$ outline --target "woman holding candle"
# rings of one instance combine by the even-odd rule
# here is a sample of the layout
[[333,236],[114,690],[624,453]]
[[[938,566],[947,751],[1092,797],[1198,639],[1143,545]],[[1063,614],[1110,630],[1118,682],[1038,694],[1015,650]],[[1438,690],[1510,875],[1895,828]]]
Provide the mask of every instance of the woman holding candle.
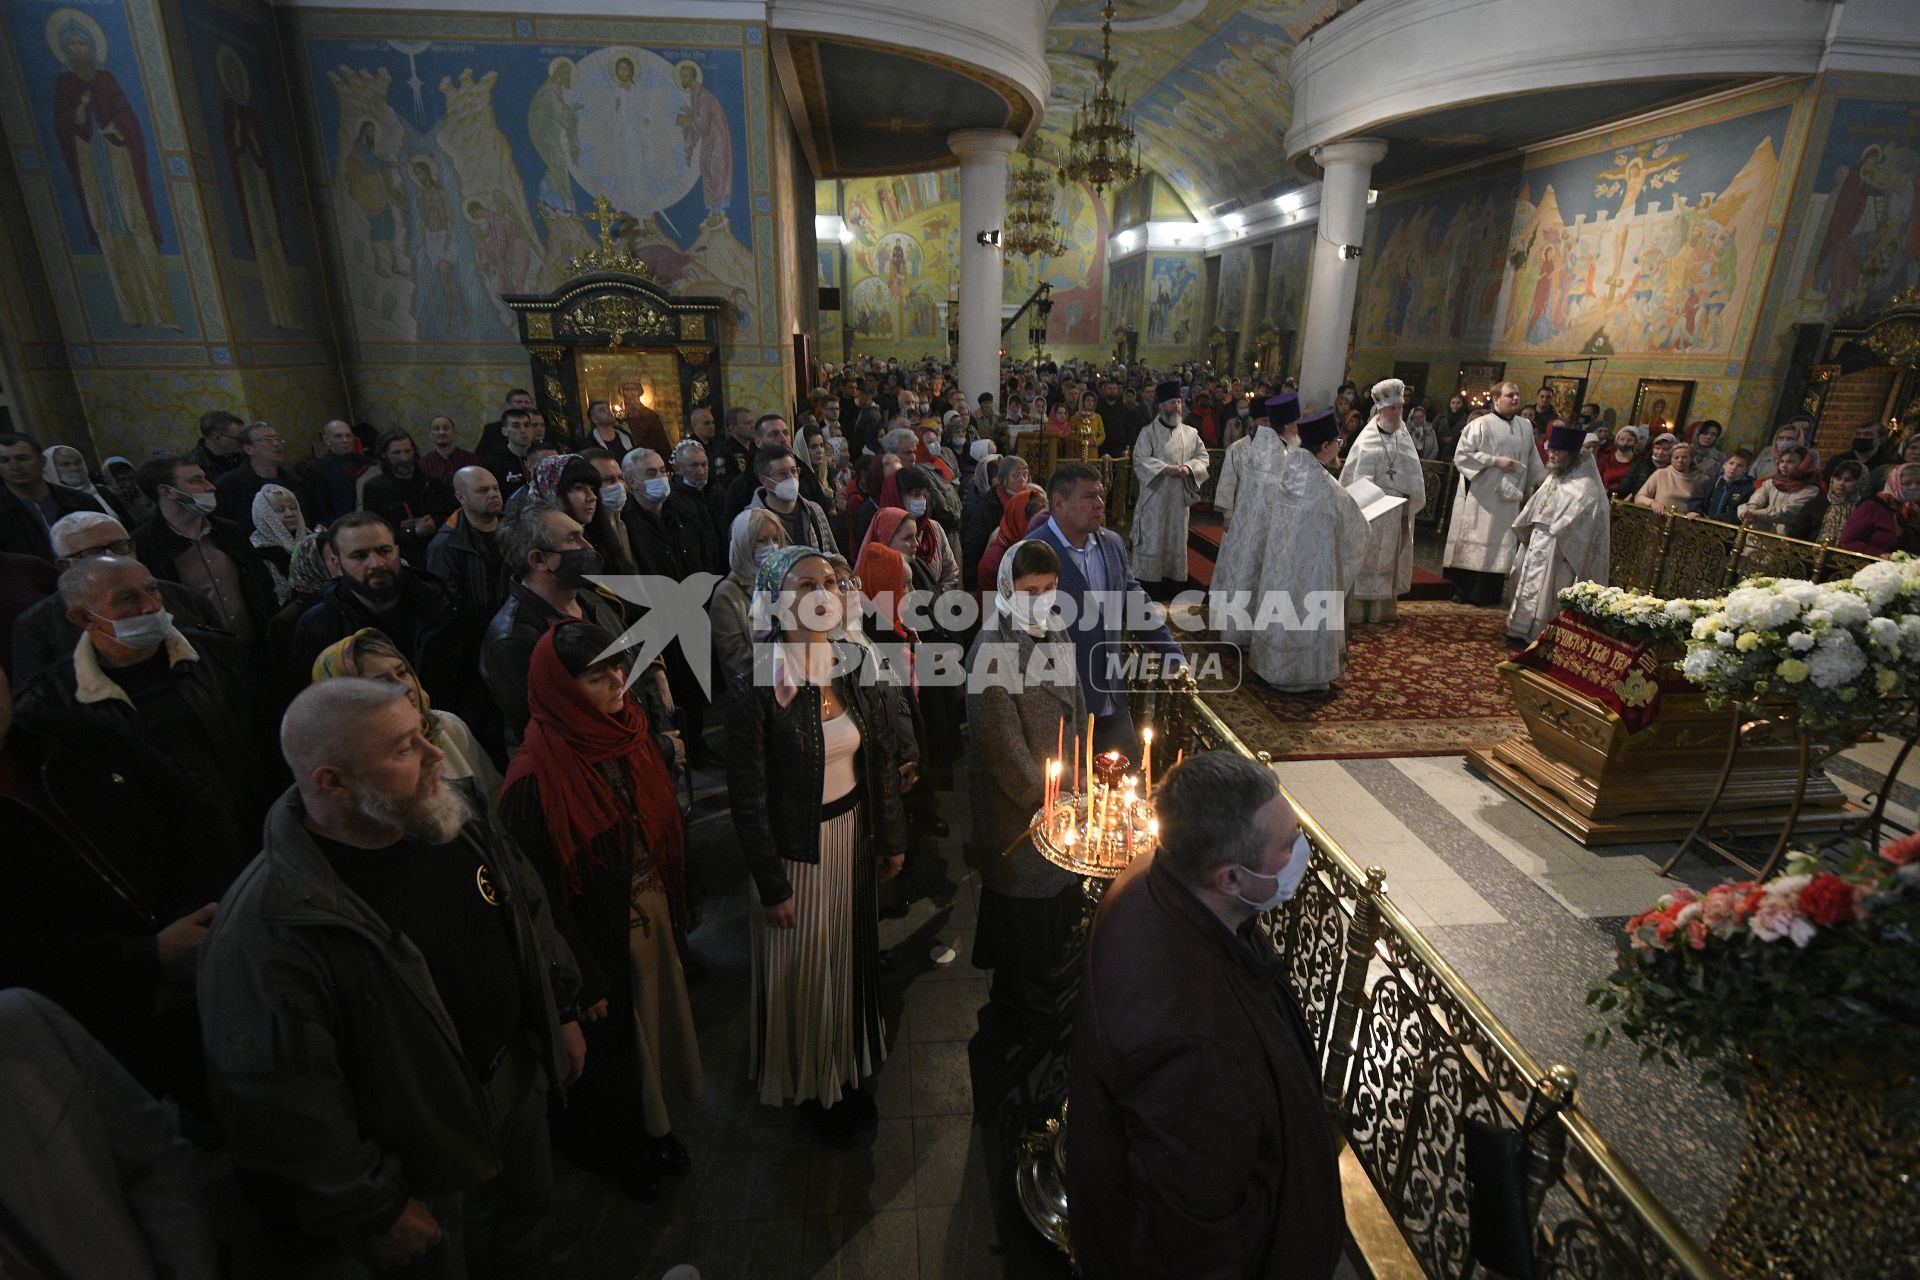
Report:
[[[1012,548],[1000,564],[992,611],[968,654],[972,839],[965,856],[981,878],[981,901],[972,960],[975,967],[993,970],[990,1000],[1024,1024],[1043,1027],[1057,1018],[1062,961],[1082,906],[1078,878],[1046,861],[1026,833],[1050,790],[1049,764],[1073,738],[1063,727],[1070,722],[1077,733],[1087,710],[1075,671],[1072,642],[1051,605],[1060,567],[1053,549],[1041,541],[1027,540]],[[1065,776],[1054,775],[1051,786],[1058,787]]]

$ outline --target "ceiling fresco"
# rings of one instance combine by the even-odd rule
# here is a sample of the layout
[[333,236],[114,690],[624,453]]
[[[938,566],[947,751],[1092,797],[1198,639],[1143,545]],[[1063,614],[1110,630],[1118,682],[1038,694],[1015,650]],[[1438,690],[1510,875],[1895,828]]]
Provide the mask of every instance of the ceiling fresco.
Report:
[[[1196,215],[1206,216],[1300,184],[1285,162],[1283,140],[1292,115],[1286,68],[1296,41],[1337,9],[1336,0],[1116,0],[1113,41],[1115,93],[1130,100],[1143,160],[1177,190]],[[1047,152],[1063,151],[1074,108],[1094,91],[1100,44],[1099,0],[1062,0],[1048,28],[1048,60],[1054,88],[1039,135]]]

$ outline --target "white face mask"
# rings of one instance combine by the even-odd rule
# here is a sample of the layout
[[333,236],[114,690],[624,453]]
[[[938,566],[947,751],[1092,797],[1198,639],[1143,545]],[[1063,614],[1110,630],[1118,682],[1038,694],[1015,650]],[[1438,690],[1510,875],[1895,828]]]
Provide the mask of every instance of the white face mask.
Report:
[[753,561],[757,568],[762,565],[780,548],[776,545],[771,544],[755,548],[753,555]]
[[793,502],[799,497],[799,481],[797,477],[790,477],[779,482],[774,486],[773,493],[774,497],[783,502]]
[[907,500],[907,510],[909,514],[917,518],[924,516],[927,508],[927,500],[922,497],[916,497]]
[[601,505],[611,511],[617,513],[623,508],[628,494],[623,484],[616,482],[610,482],[600,487],[598,494]]
[[176,499],[179,504],[204,515],[212,515],[217,507],[217,496],[213,493],[192,493],[176,490]]
[[58,483],[66,487],[80,489],[86,488],[87,483],[86,472],[62,469],[58,473]]
[[1311,847],[1303,831],[1296,837],[1287,862],[1281,871],[1270,876],[1244,867],[1239,868],[1243,874],[1265,879],[1270,878],[1276,881],[1274,892],[1265,900],[1252,900],[1237,894],[1238,899],[1260,913],[1275,909],[1292,897],[1305,877],[1311,858]]
[[100,619],[111,623],[116,641],[130,648],[144,648],[163,643],[173,626],[173,616],[163,609],[158,612],[114,620]]
[[643,482],[643,491],[648,500],[656,503],[663,501],[669,496],[671,489],[670,479],[664,477],[653,477]]

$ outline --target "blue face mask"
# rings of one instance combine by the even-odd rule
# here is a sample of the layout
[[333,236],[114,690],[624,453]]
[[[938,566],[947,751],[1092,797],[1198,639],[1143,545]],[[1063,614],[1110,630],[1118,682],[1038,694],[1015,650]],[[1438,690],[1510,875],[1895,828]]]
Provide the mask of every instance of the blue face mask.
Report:
[[909,514],[917,518],[925,516],[927,508],[927,499],[920,497],[916,497],[907,500],[907,509]]
[[1239,868],[1242,874],[1276,881],[1275,890],[1267,899],[1251,900],[1242,895],[1235,895],[1244,903],[1260,913],[1272,910],[1282,905],[1292,897],[1303,880],[1310,864],[1312,848],[1303,832],[1296,837],[1287,862],[1280,872],[1269,875],[1243,867]]

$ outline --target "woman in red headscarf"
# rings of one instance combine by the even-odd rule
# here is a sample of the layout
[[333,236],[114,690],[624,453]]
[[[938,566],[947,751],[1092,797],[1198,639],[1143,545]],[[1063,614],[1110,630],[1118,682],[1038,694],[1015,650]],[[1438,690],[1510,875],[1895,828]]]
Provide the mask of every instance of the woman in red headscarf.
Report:
[[983,611],[993,609],[997,587],[998,573],[1002,559],[1010,548],[1027,538],[1030,524],[1037,513],[1046,509],[1045,491],[1036,485],[1029,485],[1023,493],[1007,495],[1004,502],[1002,520],[989,542],[976,570],[976,575]]
[[[922,592],[930,602],[942,592],[942,584],[915,551],[925,526],[932,524],[897,508],[882,508],[871,523],[855,569],[864,595],[875,605],[875,620],[869,632],[876,641],[907,644],[910,664],[914,659],[913,647],[929,643],[960,646],[962,637],[945,632],[930,621],[925,631],[910,630],[898,617],[901,599],[909,592]],[[947,834],[947,825],[937,814],[935,791],[951,788],[954,764],[963,752],[960,729],[964,691],[946,686],[923,686],[915,683],[915,700],[922,775],[931,783],[906,792],[906,811],[911,826],[938,836]]]
[[1759,484],[1750,500],[1738,508],[1740,523],[1758,531],[1807,539],[1817,526],[1820,513],[1820,475],[1817,461],[1804,446],[1792,444],[1777,448],[1775,452],[1776,470]]
[[674,931],[686,918],[685,827],[664,752],[645,711],[627,693],[627,667],[622,657],[604,657],[614,638],[593,623],[566,620],[548,631],[534,647],[528,679],[529,725],[507,773],[500,799],[500,818],[545,880],[561,931],[575,950],[583,975],[582,1007],[599,1003],[611,1012],[584,1025],[589,1049],[584,1076],[570,1088],[559,1131],[560,1145],[574,1164],[621,1180],[642,1199],[658,1194],[661,1174],[684,1174],[690,1161],[672,1131],[668,1093],[696,1102],[703,1096],[702,1065]]
[[1859,503],[1848,518],[1838,544],[1844,550],[1884,558],[1897,550],[1920,554],[1920,464],[1905,463],[1888,469],[1884,487],[1880,493]]

